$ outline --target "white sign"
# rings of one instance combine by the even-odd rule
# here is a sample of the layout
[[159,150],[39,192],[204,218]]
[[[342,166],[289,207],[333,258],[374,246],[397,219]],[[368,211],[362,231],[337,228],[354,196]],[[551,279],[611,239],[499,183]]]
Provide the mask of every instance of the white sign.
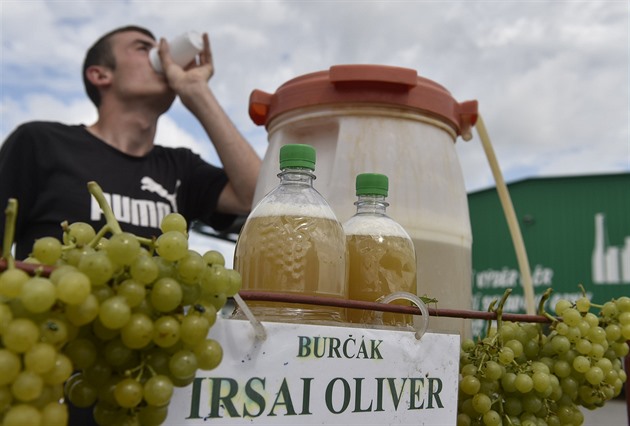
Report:
[[408,331],[264,322],[266,340],[257,339],[249,321],[218,318],[209,335],[220,342],[224,351],[223,362],[213,371],[200,371],[192,384],[184,388],[177,388],[169,407],[168,425],[276,425],[317,424],[336,425],[456,425],[460,335],[425,333],[419,341],[412,331]]

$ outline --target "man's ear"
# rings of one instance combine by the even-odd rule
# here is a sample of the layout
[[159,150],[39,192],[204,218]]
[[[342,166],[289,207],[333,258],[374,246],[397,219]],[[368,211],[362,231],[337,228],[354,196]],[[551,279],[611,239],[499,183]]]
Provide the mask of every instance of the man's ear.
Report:
[[86,70],[86,76],[88,80],[95,86],[100,87],[106,86],[110,84],[112,76],[111,70],[107,67],[96,65],[91,65]]

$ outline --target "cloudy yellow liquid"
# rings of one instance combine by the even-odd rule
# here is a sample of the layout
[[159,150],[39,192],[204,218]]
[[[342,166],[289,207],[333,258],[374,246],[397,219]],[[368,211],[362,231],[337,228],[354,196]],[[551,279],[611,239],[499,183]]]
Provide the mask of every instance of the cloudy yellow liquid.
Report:
[[[375,302],[380,298],[399,291],[416,294],[417,289],[416,258],[413,244],[411,240],[403,236],[381,235],[362,235],[347,235],[346,239],[348,251],[349,275],[349,298],[353,300]],[[348,309],[348,318],[350,322],[372,324],[376,322],[375,311],[352,309]],[[384,312],[382,316],[383,325],[412,325],[414,316],[410,315]],[[391,304],[411,305],[406,301],[395,301]]]
[[[248,220],[240,233],[235,252],[234,262],[235,268],[242,275],[242,289],[271,292],[290,293],[304,295],[347,299],[347,275],[345,237],[340,223],[335,218],[299,215],[271,215],[253,217]],[[276,302],[248,301],[248,306],[259,319],[292,322],[331,321],[346,321],[345,308],[303,304],[288,304]]]

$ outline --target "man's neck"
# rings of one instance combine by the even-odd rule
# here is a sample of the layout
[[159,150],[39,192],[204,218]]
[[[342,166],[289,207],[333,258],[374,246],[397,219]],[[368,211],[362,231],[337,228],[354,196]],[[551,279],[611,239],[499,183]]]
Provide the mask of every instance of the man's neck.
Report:
[[153,147],[157,124],[158,114],[154,114],[145,110],[138,110],[118,108],[109,108],[102,106],[99,110],[99,117],[96,123],[86,128],[88,131],[108,144],[126,154],[133,156],[143,156],[150,152]]

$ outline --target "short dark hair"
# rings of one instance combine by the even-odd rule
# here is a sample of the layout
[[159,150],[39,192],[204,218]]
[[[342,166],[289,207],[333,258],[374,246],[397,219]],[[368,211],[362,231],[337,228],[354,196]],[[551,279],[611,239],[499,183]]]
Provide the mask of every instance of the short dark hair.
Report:
[[134,31],[142,33],[150,37],[155,41],[155,37],[148,29],[133,25],[129,25],[112,30],[105,34],[97,40],[87,52],[84,61],[82,70],[83,72],[83,81],[87,95],[97,108],[100,106],[101,98],[98,88],[91,83],[87,77],[86,72],[89,67],[93,65],[100,65],[115,69],[116,64],[111,45],[111,37],[116,34],[124,32]]

